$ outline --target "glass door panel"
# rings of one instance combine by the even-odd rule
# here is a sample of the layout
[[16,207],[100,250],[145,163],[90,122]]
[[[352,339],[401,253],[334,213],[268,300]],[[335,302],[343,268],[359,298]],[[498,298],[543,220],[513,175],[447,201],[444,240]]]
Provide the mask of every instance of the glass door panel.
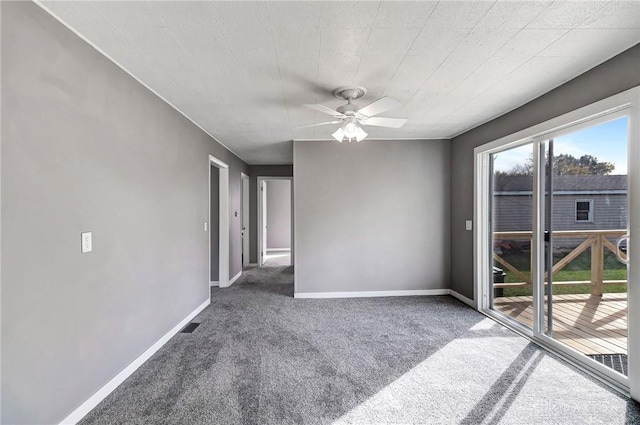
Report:
[[491,154],[491,174],[490,178],[491,198],[490,206],[491,260],[493,275],[490,299],[490,308],[505,315],[532,329],[533,320],[533,292],[531,268],[532,209],[533,169],[533,144],[530,143]]
[[[545,244],[546,248],[545,275],[545,319],[543,333],[581,353],[627,376],[627,265],[620,261],[616,254],[616,241],[627,233],[628,214],[627,207],[627,117],[622,117],[554,138],[546,142],[545,191]],[[620,255],[624,260],[626,247],[623,239],[620,245]],[[548,270],[552,263],[551,278]]]

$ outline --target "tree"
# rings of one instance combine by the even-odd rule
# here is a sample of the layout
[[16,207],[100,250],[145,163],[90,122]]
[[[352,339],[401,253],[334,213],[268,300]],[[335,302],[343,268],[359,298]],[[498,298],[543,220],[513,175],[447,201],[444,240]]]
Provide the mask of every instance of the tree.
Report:
[[[613,163],[604,161],[600,162],[596,157],[589,155],[583,155],[577,158],[569,154],[562,154],[554,156],[553,169],[555,175],[608,175],[614,170],[615,166]],[[496,174],[509,176],[528,175],[533,175],[533,155],[532,154],[524,164],[518,164],[512,167],[509,171],[503,172],[499,172]]]
[[597,158],[590,155],[582,155],[579,159],[567,154],[561,154],[554,157],[554,174],[563,175],[608,175],[614,170],[615,166],[609,162],[599,162]]

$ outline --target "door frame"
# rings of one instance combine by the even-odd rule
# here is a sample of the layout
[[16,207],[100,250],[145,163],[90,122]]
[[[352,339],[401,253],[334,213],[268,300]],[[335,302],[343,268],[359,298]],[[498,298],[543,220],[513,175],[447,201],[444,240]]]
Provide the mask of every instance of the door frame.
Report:
[[[544,197],[543,176],[537,164],[543,159],[540,147],[545,140],[603,122],[622,115],[628,116],[628,186],[627,190],[629,243],[628,252],[630,263],[640,266],[640,167],[636,166],[640,161],[640,87],[637,87],[486,144],[474,148],[474,244],[474,298],[478,311],[496,320],[525,337],[559,355],[579,368],[605,382],[618,390],[629,394],[636,400],[640,400],[640,303],[640,267],[629,267],[627,290],[628,314],[628,352],[629,376],[625,377],[594,361],[588,361],[581,355],[556,340],[545,335],[542,327],[544,311],[542,286],[544,278],[544,214],[540,207]],[[491,263],[492,254],[489,215],[489,196],[491,192],[489,175],[490,154],[533,142],[534,168],[540,172],[534,175],[533,204],[534,211],[533,224],[532,250],[536,252],[535,261],[532,265],[532,278],[534,289],[533,329],[528,328],[489,308],[490,302]]]
[[[211,166],[215,167],[219,169],[219,275],[218,286],[222,288],[229,286],[229,235],[230,225],[229,220],[230,216],[229,212],[230,208],[229,179],[229,167],[226,163],[209,154],[209,166],[208,173],[209,181],[208,185],[209,189],[209,207],[209,222],[211,218]],[[209,230],[208,244],[209,284],[211,287],[211,232]]]
[[294,181],[292,176],[257,176],[257,213],[258,217],[257,224],[257,248],[258,266],[260,267],[264,264],[263,255],[263,238],[262,234],[263,222],[263,206],[261,188],[262,182],[270,180],[291,180],[291,186],[290,192],[291,200],[291,218],[290,222],[291,230],[291,265],[294,265],[294,221],[293,212],[294,202],[293,189]]
[[242,255],[242,267],[249,267],[250,263],[250,236],[249,221],[250,183],[250,177],[246,174],[241,172],[241,185],[242,207],[241,215]]

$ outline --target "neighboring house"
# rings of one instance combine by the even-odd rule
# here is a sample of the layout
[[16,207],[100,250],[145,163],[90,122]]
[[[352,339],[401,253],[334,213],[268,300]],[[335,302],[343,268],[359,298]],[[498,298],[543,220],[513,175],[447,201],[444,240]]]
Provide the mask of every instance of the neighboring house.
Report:
[[[560,175],[553,178],[553,231],[572,230],[612,230],[627,229],[627,175]],[[498,175],[494,181],[494,193],[493,224],[495,232],[520,231],[530,231],[532,227],[532,176],[520,176]],[[576,240],[556,239],[555,246],[568,246],[575,245]]]

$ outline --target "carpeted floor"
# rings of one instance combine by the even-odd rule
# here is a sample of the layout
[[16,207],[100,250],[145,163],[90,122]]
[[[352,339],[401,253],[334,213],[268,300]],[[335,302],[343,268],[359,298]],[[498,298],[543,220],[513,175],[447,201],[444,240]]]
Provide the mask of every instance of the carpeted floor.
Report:
[[81,424],[492,424],[607,424],[640,423],[640,406],[601,384],[449,296],[342,299],[293,299],[292,267],[248,269],[231,288],[212,288],[212,304],[193,321],[202,323],[193,333],[176,335],[83,420]]
[[285,252],[281,251],[272,253],[266,255],[265,260],[262,266],[269,267],[274,267],[287,266],[291,265],[291,256],[290,252]]

